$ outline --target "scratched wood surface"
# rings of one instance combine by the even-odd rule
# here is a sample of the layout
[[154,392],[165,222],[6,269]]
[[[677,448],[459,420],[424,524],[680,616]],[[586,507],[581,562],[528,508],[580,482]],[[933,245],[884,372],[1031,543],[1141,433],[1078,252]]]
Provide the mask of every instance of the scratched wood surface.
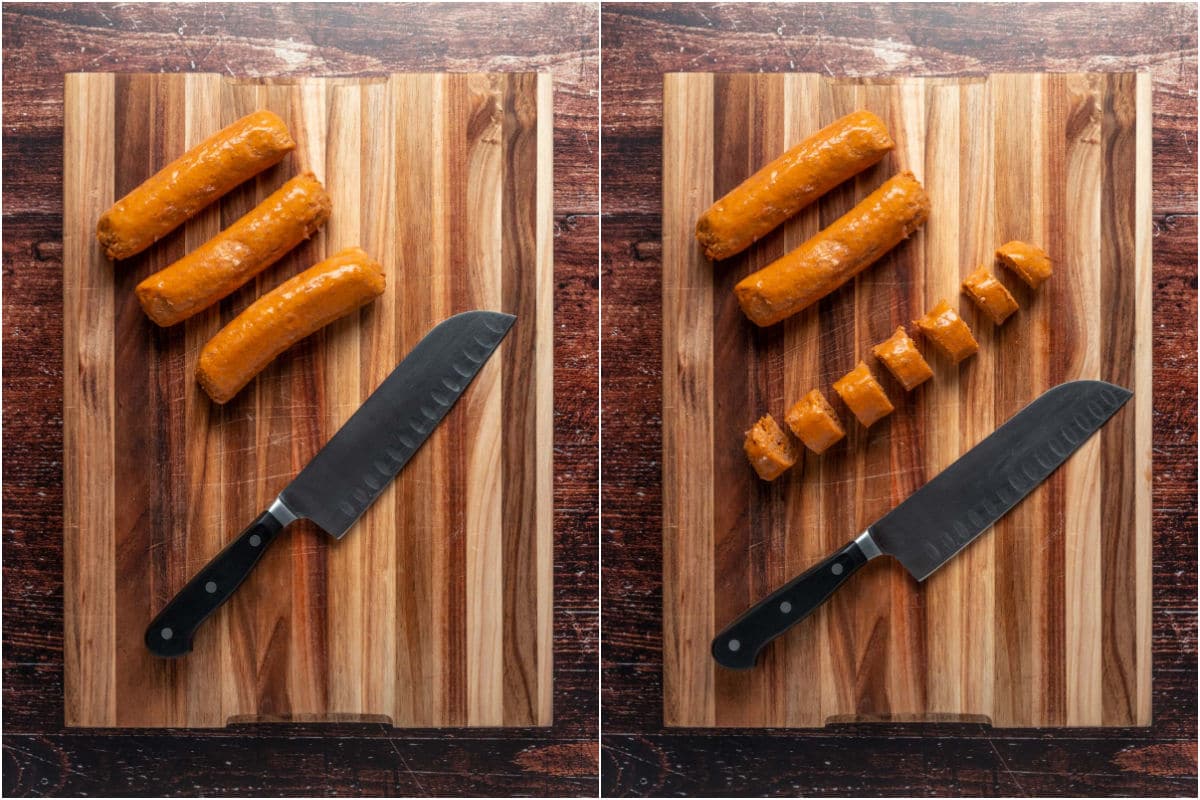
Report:
[[[954,79],[830,80],[814,74],[668,74],[664,83],[663,247],[664,721],[668,726],[798,727],[871,720],[984,720],[997,727],[1124,726],[1150,723],[1150,88],[1138,74],[1030,74]],[[708,653],[712,636],[756,601],[841,546],[1049,387],[1081,378],[1101,378],[1133,389],[1136,397],[1068,463],[967,551],[919,585],[892,559],[873,563],[813,615],[767,648],[754,671],[721,670]],[[894,152],[739,256],[713,265],[704,258],[693,236],[696,220],[707,206],[777,154],[837,118],[864,107],[882,116],[897,143]],[[731,286],[827,226],[893,173],[908,169],[924,183],[933,205],[928,225],[853,282],[783,324],[757,330],[742,315]],[[792,402],[818,386],[837,403],[849,437],[822,457],[811,454],[774,484],[758,480],[741,453],[742,433],[763,412],[781,419]],[[944,297],[958,307],[980,342],[980,354],[957,368],[926,349],[935,377],[908,394],[867,352]],[[1000,329],[959,296],[959,283],[1003,242],[1018,238],[1045,245],[1058,270],[1038,292],[996,267],[1022,308]],[[856,424],[829,386],[863,358],[871,361],[898,410],[868,430]]]
[[[536,74],[399,74],[377,79],[234,80],[214,74],[170,75],[91,73],[66,77],[64,148],[64,465],[65,717],[68,727],[202,727],[257,720],[379,720],[406,727],[547,725],[551,720],[552,179],[550,79]],[[291,529],[227,605],[200,629],[192,655],[180,660],[158,660],[140,644],[145,625],[181,586],[281,490],[428,330],[444,318],[471,308],[502,310],[518,316],[510,335],[419,453],[343,541],[334,544],[310,524]],[[290,349],[228,405],[211,404],[192,377],[203,343],[250,302],[281,280],[343,248],[360,245],[380,261],[389,282],[382,298]],[[265,107],[283,116],[299,145],[292,155],[139,256],[113,265],[101,255],[94,236],[95,220],[106,207],[183,151],[239,117]],[[331,193],[334,212],[323,230],[221,304],[180,325],[161,330],[144,318],[132,290],[139,280],[202,244],[301,169],[312,169]]]

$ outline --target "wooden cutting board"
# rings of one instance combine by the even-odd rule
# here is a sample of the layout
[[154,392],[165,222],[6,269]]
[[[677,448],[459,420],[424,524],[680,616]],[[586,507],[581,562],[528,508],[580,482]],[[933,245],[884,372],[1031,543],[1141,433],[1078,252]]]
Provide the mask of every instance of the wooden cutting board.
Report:
[[[663,227],[664,369],[664,717],[671,726],[812,726],[860,720],[972,720],[1004,727],[1149,725],[1151,708],[1151,92],[1148,74],[1034,74],[960,78],[840,80],[813,75],[686,74],[665,76]],[[709,654],[710,637],[749,605],[849,540],[1047,388],[1078,378],[1100,378],[1134,389],[1135,398],[1048,482],[957,558],[919,585],[891,558],[872,563],[814,615],[771,645],[751,672],[717,668]],[[742,455],[742,434],[763,411],[782,419],[787,407],[814,386],[835,398],[830,385],[892,332],[943,298],[956,302],[980,341],[980,353],[957,369],[931,354],[936,378],[908,395],[889,376],[882,379],[898,409],[867,432],[838,404],[849,437],[821,458],[811,454],[775,484],[758,481]],[[898,145],[892,156],[834,191],[739,257],[713,265],[704,259],[692,236],[696,220],[711,202],[786,148],[846,113],[864,107],[884,117]],[[737,280],[801,244],[902,168],[914,171],[931,196],[932,213],[925,228],[843,289],[783,324],[759,331],[744,318],[731,290]],[[1022,310],[997,330],[959,295],[959,281],[1004,242],[1019,237],[1045,246],[1056,265],[1055,276],[1036,293],[1001,272]]]
[[[233,80],[219,75],[72,74],[66,77],[64,156],[65,453],[65,721],[70,726],[218,726],[250,720],[382,720],[397,726],[546,725],[551,717],[552,503],[552,89],[548,74],[398,74],[374,79]],[[267,505],[428,330],[453,313],[475,308],[503,310],[519,317],[505,342],[420,452],[343,541],[336,543],[310,525],[291,528],[234,597],[199,632],[192,655],[178,661],[157,660],[142,645],[143,628],[178,588]],[[260,294],[323,257],[358,244],[381,261],[389,283],[381,299],[290,349],[226,407],[212,405],[192,377],[204,341]],[[102,257],[93,232],[103,209],[173,158],[233,120],[264,107],[286,119],[299,146],[293,154],[139,257],[113,265]],[[334,214],[320,233],[217,307],[168,330],[145,319],[132,291],[138,281],[202,244],[301,169],[312,169],[332,194]]]

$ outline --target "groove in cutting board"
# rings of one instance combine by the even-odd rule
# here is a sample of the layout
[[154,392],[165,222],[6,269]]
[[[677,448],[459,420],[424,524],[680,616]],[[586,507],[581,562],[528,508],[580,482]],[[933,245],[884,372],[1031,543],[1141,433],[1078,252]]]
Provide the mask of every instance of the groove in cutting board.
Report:
[[[545,725],[551,718],[552,196],[551,88],[546,75],[395,75],[379,79],[230,80],[217,75],[67,75],[64,192],[65,411],[65,716],[68,726],[222,726],[232,721],[383,719],[397,726]],[[192,655],[172,662],[153,658],[140,642],[147,622],[188,578],[261,511],[431,327],[452,313],[484,307],[518,314],[512,333],[428,442],[344,540],[333,545],[310,523],[293,526],[229,603],[201,629]],[[382,298],[293,347],[225,407],[210,403],[192,377],[199,350],[213,333],[264,292],[313,263],[351,244],[361,246],[381,261],[389,282]],[[105,261],[93,235],[96,219],[113,201],[205,136],[261,107],[287,120],[298,147],[285,161],[242,186],[145,253],[115,265]],[[131,289],[138,281],[204,243],[303,168],[314,170],[333,196],[334,213],[323,230],[219,305],[176,327],[161,330],[144,318]]]
[[[1137,75],[1035,74],[959,78],[834,80],[815,75],[673,74],[664,83],[664,720],[668,726],[811,727],[834,721],[927,719],[988,721],[997,726],[1144,725],[1150,723],[1149,618],[1150,333],[1149,78]],[[921,585],[890,559],[873,563],[816,613],[770,646],[753,672],[737,673],[715,667],[708,650],[712,635],[753,602],[854,536],[1051,385],[1092,376],[1133,388],[1136,397],[1062,469],[992,530]],[[930,193],[933,210],[926,227],[847,286],[778,326],[760,331],[743,318],[729,289],[743,276],[794,248],[902,168],[912,170]],[[897,142],[896,151],[732,260],[709,264],[693,239],[695,220],[711,202],[787,147],[845,114],[864,107],[883,117]],[[773,485],[757,480],[741,452],[742,432],[764,411],[782,419],[789,405],[814,385],[832,396],[848,427],[847,439],[820,458],[810,453]],[[943,297],[958,305],[981,343],[979,355],[957,367],[931,355],[935,379],[908,394],[868,355],[869,348]],[[997,329],[958,293],[961,280],[1013,237],[1044,244],[1056,264],[1056,276],[1036,292],[995,266],[1022,309]],[[831,393],[830,385],[861,358],[868,361],[897,405],[895,414],[865,431]]]

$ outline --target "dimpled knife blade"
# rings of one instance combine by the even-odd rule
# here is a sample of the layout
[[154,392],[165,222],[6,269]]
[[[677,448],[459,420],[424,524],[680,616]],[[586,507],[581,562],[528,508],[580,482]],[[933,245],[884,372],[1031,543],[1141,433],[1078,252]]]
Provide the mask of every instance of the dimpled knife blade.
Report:
[[283,530],[298,519],[309,519],[335,539],[341,539],[419,449],[504,339],[517,318],[501,312],[471,311],[451,317],[434,328],[411,351],[268,508],[223,549],[183,587],[149,625],[143,638],[148,650],[163,658],[181,657],[192,650],[194,637],[202,622],[228,600]]
[[331,536],[340,539],[416,453],[502,341],[516,319],[512,315],[482,311],[463,312],[444,321],[427,334],[278,497],[294,517],[311,520]]
[[720,631],[712,642],[711,653],[720,665],[733,669],[750,669],[764,646],[809,615],[870,560],[886,555],[896,558],[915,579],[921,582],[961,551],[1041,484],[1133,396],[1128,390],[1103,381],[1085,380],[1064,383],[1047,391],[850,542],[764,598]]
[[1050,389],[867,529],[882,554],[895,556],[917,581],[923,581],[1004,515],[1063,463],[1133,395],[1126,389],[1100,381],[1073,381]]

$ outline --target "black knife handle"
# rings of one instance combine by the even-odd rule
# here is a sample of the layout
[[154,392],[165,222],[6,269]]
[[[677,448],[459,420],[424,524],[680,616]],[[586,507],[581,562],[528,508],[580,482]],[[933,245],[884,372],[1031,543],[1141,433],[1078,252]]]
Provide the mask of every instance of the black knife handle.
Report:
[[253,569],[269,546],[285,526],[268,511],[260,516],[195,575],[155,618],[148,627],[144,641],[150,651],[159,657],[178,657],[191,652],[194,633],[203,621],[228,600]]
[[757,655],[766,644],[809,615],[824,602],[852,575],[869,560],[855,540],[800,575],[755,605],[720,632],[713,641],[711,650],[714,658],[722,666],[733,669],[751,669],[755,664]]

